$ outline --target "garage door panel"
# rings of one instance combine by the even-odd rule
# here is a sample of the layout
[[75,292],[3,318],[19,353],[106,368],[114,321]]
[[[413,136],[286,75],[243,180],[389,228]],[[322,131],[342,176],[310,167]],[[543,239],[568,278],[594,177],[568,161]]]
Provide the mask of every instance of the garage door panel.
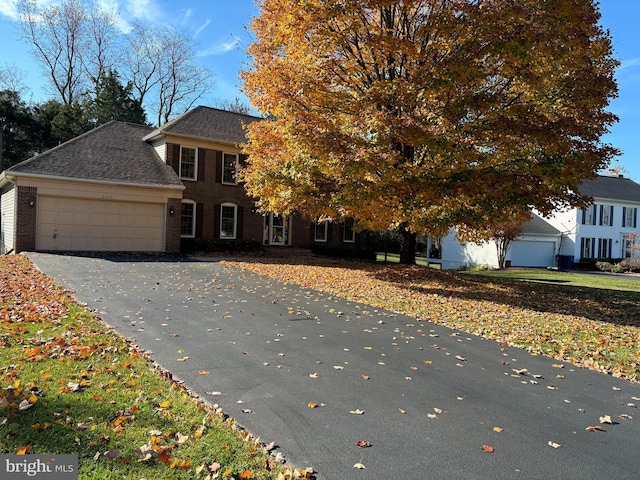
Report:
[[520,240],[513,243],[509,254],[512,266],[531,267],[546,267],[555,265],[555,242],[549,241],[524,241]]
[[102,251],[162,251],[164,247],[164,206],[160,204],[149,204],[101,200],[76,199],[48,196],[43,196],[38,198],[37,248],[41,250],[79,250]]

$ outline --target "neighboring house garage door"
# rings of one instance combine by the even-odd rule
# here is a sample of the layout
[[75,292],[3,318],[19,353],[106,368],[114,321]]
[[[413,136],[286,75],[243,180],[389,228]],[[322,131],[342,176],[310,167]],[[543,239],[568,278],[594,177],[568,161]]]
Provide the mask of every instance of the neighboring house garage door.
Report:
[[37,203],[37,234],[36,249],[42,250],[95,251],[164,251],[164,208],[162,204],[157,204],[44,196],[39,196]]
[[549,241],[514,241],[510,250],[511,265],[525,267],[546,267],[555,265],[555,242]]

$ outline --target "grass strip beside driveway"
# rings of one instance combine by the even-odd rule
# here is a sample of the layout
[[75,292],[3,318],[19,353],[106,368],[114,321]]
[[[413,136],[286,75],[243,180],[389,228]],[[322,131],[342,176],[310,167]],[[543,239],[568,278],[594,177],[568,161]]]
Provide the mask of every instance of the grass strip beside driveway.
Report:
[[387,309],[526,349],[533,354],[542,354],[583,367],[607,373],[634,381],[640,381],[640,292],[634,290],[639,282],[629,281],[629,290],[600,288],[573,285],[569,282],[535,282],[435,270],[414,265],[374,264],[317,258],[274,258],[244,258],[225,262],[230,265],[310,288],[337,295],[375,307]]
[[156,370],[139,350],[99,322],[89,311],[74,303],[69,294],[36,269],[25,256],[0,256],[0,363],[2,367],[0,385],[0,451],[4,454],[77,454],[79,458],[79,478],[86,479],[264,479],[311,478],[311,471],[285,470],[268,452],[274,445],[263,445],[219,410],[195,398],[179,383],[170,380],[170,373]]

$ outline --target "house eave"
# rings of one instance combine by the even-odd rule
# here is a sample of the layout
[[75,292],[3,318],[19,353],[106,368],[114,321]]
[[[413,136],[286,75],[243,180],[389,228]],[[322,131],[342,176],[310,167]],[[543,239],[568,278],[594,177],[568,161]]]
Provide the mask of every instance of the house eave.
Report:
[[210,143],[217,143],[234,147],[239,148],[243,144],[236,142],[231,142],[227,140],[219,139],[208,137],[202,137],[177,133],[161,131],[161,132],[155,131],[143,138],[142,140],[148,142],[153,142],[158,140],[162,138],[170,137],[174,137],[189,140],[193,140]]
[[185,191],[185,186],[181,184],[177,185],[132,182],[112,180],[103,180],[83,178],[59,176],[19,172],[10,172],[10,174],[4,171],[1,177],[0,175],[0,186],[7,182],[5,180],[5,176],[7,180],[14,181],[20,177],[44,180],[49,180],[69,182],[80,183],[86,183],[102,185],[116,186],[157,189],[176,190]]

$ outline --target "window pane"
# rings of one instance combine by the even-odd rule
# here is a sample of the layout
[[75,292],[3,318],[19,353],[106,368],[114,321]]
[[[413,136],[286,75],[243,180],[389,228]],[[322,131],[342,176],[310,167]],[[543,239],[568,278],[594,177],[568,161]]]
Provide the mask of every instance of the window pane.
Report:
[[182,203],[181,216],[181,235],[189,236],[193,236],[194,232],[194,204],[190,203]]
[[196,148],[181,147],[180,170],[180,178],[195,179],[196,177]]
[[354,223],[352,219],[349,219],[344,222],[344,242],[354,242],[355,238]]
[[225,153],[223,157],[223,162],[222,183],[237,184],[236,178],[237,156],[238,155]]
[[235,238],[236,210],[236,206],[231,206],[223,205],[221,208],[221,223],[220,238]]
[[327,239],[327,221],[323,222],[316,223],[315,228],[315,241],[326,241]]

